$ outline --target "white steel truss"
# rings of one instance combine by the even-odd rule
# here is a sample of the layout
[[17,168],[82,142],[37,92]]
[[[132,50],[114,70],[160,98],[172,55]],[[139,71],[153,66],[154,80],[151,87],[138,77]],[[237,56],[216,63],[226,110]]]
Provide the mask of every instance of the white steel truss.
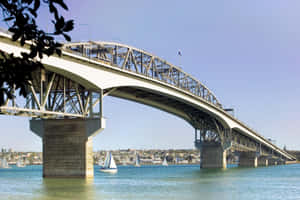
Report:
[[126,70],[158,80],[167,83],[196,95],[220,108],[223,107],[222,106],[214,94],[203,84],[199,81],[188,74],[178,67],[175,66],[162,59],[142,50],[131,47],[126,45],[110,42],[94,42],[90,42],[70,43],[64,44],[63,50],[78,55],[100,62],[116,67]]
[[18,95],[16,90],[13,99],[6,98],[5,104],[0,107],[0,114],[26,116],[36,118],[72,118],[76,117],[81,118],[93,118],[102,116],[102,91],[92,91],[87,89],[83,86],[61,75],[42,69],[40,69],[33,73],[33,80],[27,87],[29,95],[25,98]]

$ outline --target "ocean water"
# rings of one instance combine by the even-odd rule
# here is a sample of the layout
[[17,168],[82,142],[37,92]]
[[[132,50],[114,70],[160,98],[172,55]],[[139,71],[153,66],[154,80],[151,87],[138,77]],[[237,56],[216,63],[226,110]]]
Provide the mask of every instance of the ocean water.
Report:
[[25,168],[19,168],[13,167],[9,169],[0,169],[0,199],[7,200],[75,200],[79,199],[96,200],[123,200],[138,199],[153,200],[157,199],[162,200],[189,200],[200,199],[207,200],[211,199],[240,200],[291,200],[300,199],[300,164],[286,165],[252,168],[242,168],[232,167],[225,170],[215,170],[201,169],[196,165],[192,165],[170,166],[166,167],[160,166],[143,166],[138,168],[131,166],[120,166],[117,174],[107,174],[99,172],[99,167],[95,165],[95,177],[92,179],[58,179],[54,178],[42,179],[42,166],[28,166]]

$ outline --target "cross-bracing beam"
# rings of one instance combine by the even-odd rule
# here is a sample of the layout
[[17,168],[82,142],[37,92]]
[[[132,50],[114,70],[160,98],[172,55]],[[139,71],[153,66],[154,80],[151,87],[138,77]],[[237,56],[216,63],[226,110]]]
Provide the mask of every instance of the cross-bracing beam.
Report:
[[220,145],[224,150],[228,150],[236,152],[250,152],[255,153],[260,156],[266,156],[276,158],[282,158],[282,155],[274,151],[266,146],[251,138],[246,136],[238,131],[233,129],[224,128],[217,120],[210,116],[204,113],[202,114],[198,113],[198,114],[189,115],[192,119],[195,130],[195,145],[201,152],[202,147],[206,145]]
[[39,70],[35,71],[32,77],[34,78],[27,87],[29,95],[25,98],[18,95],[18,91],[15,91],[13,100],[6,97],[5,104],[0,107],[0,114],[24,116],[36,118],[96,118],[102,116],[102,90],[97,91],[89,89],[70,79],[61,75],[40,68]]
[[213,104],[218,107],[222,108],[221,104],[216,97],[206,86],[196,79],[182,70],[181,68],[175,66],[160,58],[153,55],[142,50],[138,49],[125,45],[116,43],[108,42],[84,42],[80,43],[68,43],[64,45],[64,51],[70,52],[70,53],[83,56],[93,60],[107,64],[142,75],[170,84],[174,86],[192,93],[200,97],[206,101]]

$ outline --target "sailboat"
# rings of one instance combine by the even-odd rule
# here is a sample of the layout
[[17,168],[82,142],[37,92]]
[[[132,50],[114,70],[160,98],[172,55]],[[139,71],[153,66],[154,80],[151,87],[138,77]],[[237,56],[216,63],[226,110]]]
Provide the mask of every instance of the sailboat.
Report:
[[7,161],[6,158],[2,158],[0,168],[10,168],[10,166],[9,166]]
[[168,166],[168,164],[165,156],[163,163],[161,164],[164,166]]
[[116,173],[117,171],[117,167],[114,160],[111,152],[107,152],[104,164],[102,168],[99,170],[102,172],[112,173]]
[[17,167],[25,167],[26,165],[24,161],[25,160],[19,159],[16,164]]
[[136,167],[140,167],[141,166],[140,163],[140,158],[138,154],[136,152],[136,161],[135,165]]

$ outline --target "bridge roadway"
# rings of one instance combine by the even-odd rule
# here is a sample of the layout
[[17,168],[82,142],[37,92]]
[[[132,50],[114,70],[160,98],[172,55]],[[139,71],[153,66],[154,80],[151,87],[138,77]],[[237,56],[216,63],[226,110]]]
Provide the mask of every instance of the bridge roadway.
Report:
[[[254,166],[280,163],[297,159],[278,147],[246,125],[226,112],[217,98],[208,88],[196,79],[179,68],[147,52],[125,45],[109,42],[80,42],[64,44],[62,57],[53,56],[45,57],[40,61],[46,66],[35,74],[35,79],[30,87],[31,96],[24,101],[7,101],[6,105],[0,107],[0,113],[33,117],[30,123],[31,130],[43,138],[44,176],[93,176],[92,156],[92,137],[105,128],[105,120],[102,116],[102,99],[107,95],[123,98],[154,107],[175,115],[185,120],[195,128],[195,145],[201,152],[201,168],[226,168],[226,158],[228,153],[234,152],[239,156],[240,166]],[[19,56],[22,51],[28,51],[28,46],[22,47],[10,41],[10,35],[2,32],[0,36],[0,50]],[[21,106],[21,102],[26,102]]]

